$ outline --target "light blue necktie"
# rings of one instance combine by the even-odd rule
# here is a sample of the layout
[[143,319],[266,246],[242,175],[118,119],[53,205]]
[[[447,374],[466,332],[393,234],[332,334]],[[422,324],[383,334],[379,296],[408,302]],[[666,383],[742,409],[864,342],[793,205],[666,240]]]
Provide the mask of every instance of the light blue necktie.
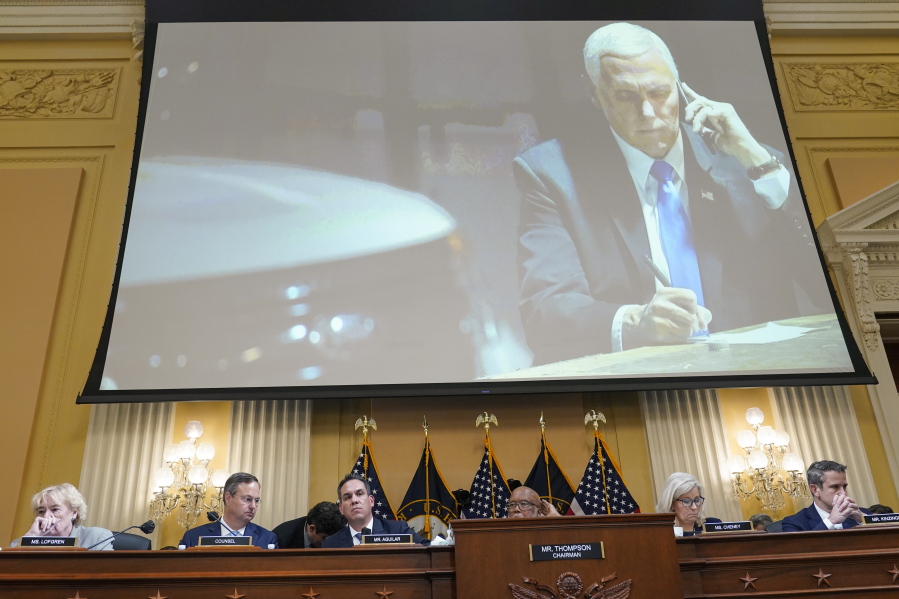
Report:
[[662,247],[669,269],[671,287],[690,289],[695,292],[698,304],[704,306],[703,291],[691,226],[679,194],[676,180],[677,176],[672,166],[664,161],[654,161],[649,173],[658,181],[657,203],[659,214],[659,224]]

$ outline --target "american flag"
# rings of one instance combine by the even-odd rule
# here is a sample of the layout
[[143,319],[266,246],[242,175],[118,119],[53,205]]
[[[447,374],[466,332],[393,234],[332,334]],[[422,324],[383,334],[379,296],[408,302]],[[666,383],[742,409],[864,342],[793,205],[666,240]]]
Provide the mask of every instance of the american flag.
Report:
[[612,457],[598,433],[596,433],[594,450],[589,460],[582,479],[578,486],[571,509],[576,515],[616,514],[639,513],[640,509],[621,477],[620,468]]
[[371,446],[369,441],[365,438],[360,455],[353,467],[352,473],[362,476],[369,484],[371,488],[371,493],[375,501],[372,512],[375,516],[385,520],[396,520],[395,513],[389,503],[381,485],[376,465],[371,452]]
[[488,438],[485,442],[485,450],[483,458],[470,488],[471,502],[468,507],[462,510],[462,517],[470,519],[485,518],[505,518],[507,514],[507,505],[511,494],[501,469],[494,456]]

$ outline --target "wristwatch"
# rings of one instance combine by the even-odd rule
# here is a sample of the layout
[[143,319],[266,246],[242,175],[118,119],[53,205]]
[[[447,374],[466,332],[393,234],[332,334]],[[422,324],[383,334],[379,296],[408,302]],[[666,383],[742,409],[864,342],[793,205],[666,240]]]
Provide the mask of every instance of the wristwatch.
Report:
[[755,181],[768,174],[776,171],[781,167],[781,163],[779,159],[772,155],[769,160],[757,166],[749,168],[747,171],[748,176],[751,180]]

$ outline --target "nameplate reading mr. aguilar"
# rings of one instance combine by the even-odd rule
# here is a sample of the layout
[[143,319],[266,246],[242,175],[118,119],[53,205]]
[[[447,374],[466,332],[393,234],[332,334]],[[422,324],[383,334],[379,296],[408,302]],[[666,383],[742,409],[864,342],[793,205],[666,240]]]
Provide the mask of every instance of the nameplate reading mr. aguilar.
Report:
[[27,547],[72,547],[76,546],[77,537],[22,537],[20,546]]
[[362,544],[368,545],[371,544],[413,544],[412,534],[372,534],[370,535],[363,535],[361,538]]
[[895,513],[890,513],[886,514],[867,514],[863,515],[865,525],[866,524],[899,524],[899,514]]
[[605,559],[603,542],[593,542],[591,543],[557,544],[543,545],[529,545],[530,555],[530,561],[546,561],[580,559]]
[[737,522],[719,522],[713,523],[707,522],[703,524],[703,530],[708,533],[727,532],[753,531],[752,524],[748,521],[739,521]]
[[230,536],[201,536],[199,539],[199,546],[219,546],[223,547],[234,546],[251,546],[251,536]]

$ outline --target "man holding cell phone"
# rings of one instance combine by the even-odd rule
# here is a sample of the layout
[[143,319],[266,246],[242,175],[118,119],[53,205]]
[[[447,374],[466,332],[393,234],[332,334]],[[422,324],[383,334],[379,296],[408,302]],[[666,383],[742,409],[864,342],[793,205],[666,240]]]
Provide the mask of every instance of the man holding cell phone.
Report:
[[652,31],[630,23],[615,23],[596,30],[585,43],[584,58],[594,104],[604,117],[596,131],[585,126],[583,138],[546,141],[526,151],[513,162],[516,181],[523,195],[519,240],[520,306],[524,328],[536,364],[645,346],[682,343],[692,337],[798,315],[790,273],[770,269],[779,252],[810,243],[804,209],[782,155],[756,141],[731,104],[709,100],[680,81],[676,65],[666,44]]

